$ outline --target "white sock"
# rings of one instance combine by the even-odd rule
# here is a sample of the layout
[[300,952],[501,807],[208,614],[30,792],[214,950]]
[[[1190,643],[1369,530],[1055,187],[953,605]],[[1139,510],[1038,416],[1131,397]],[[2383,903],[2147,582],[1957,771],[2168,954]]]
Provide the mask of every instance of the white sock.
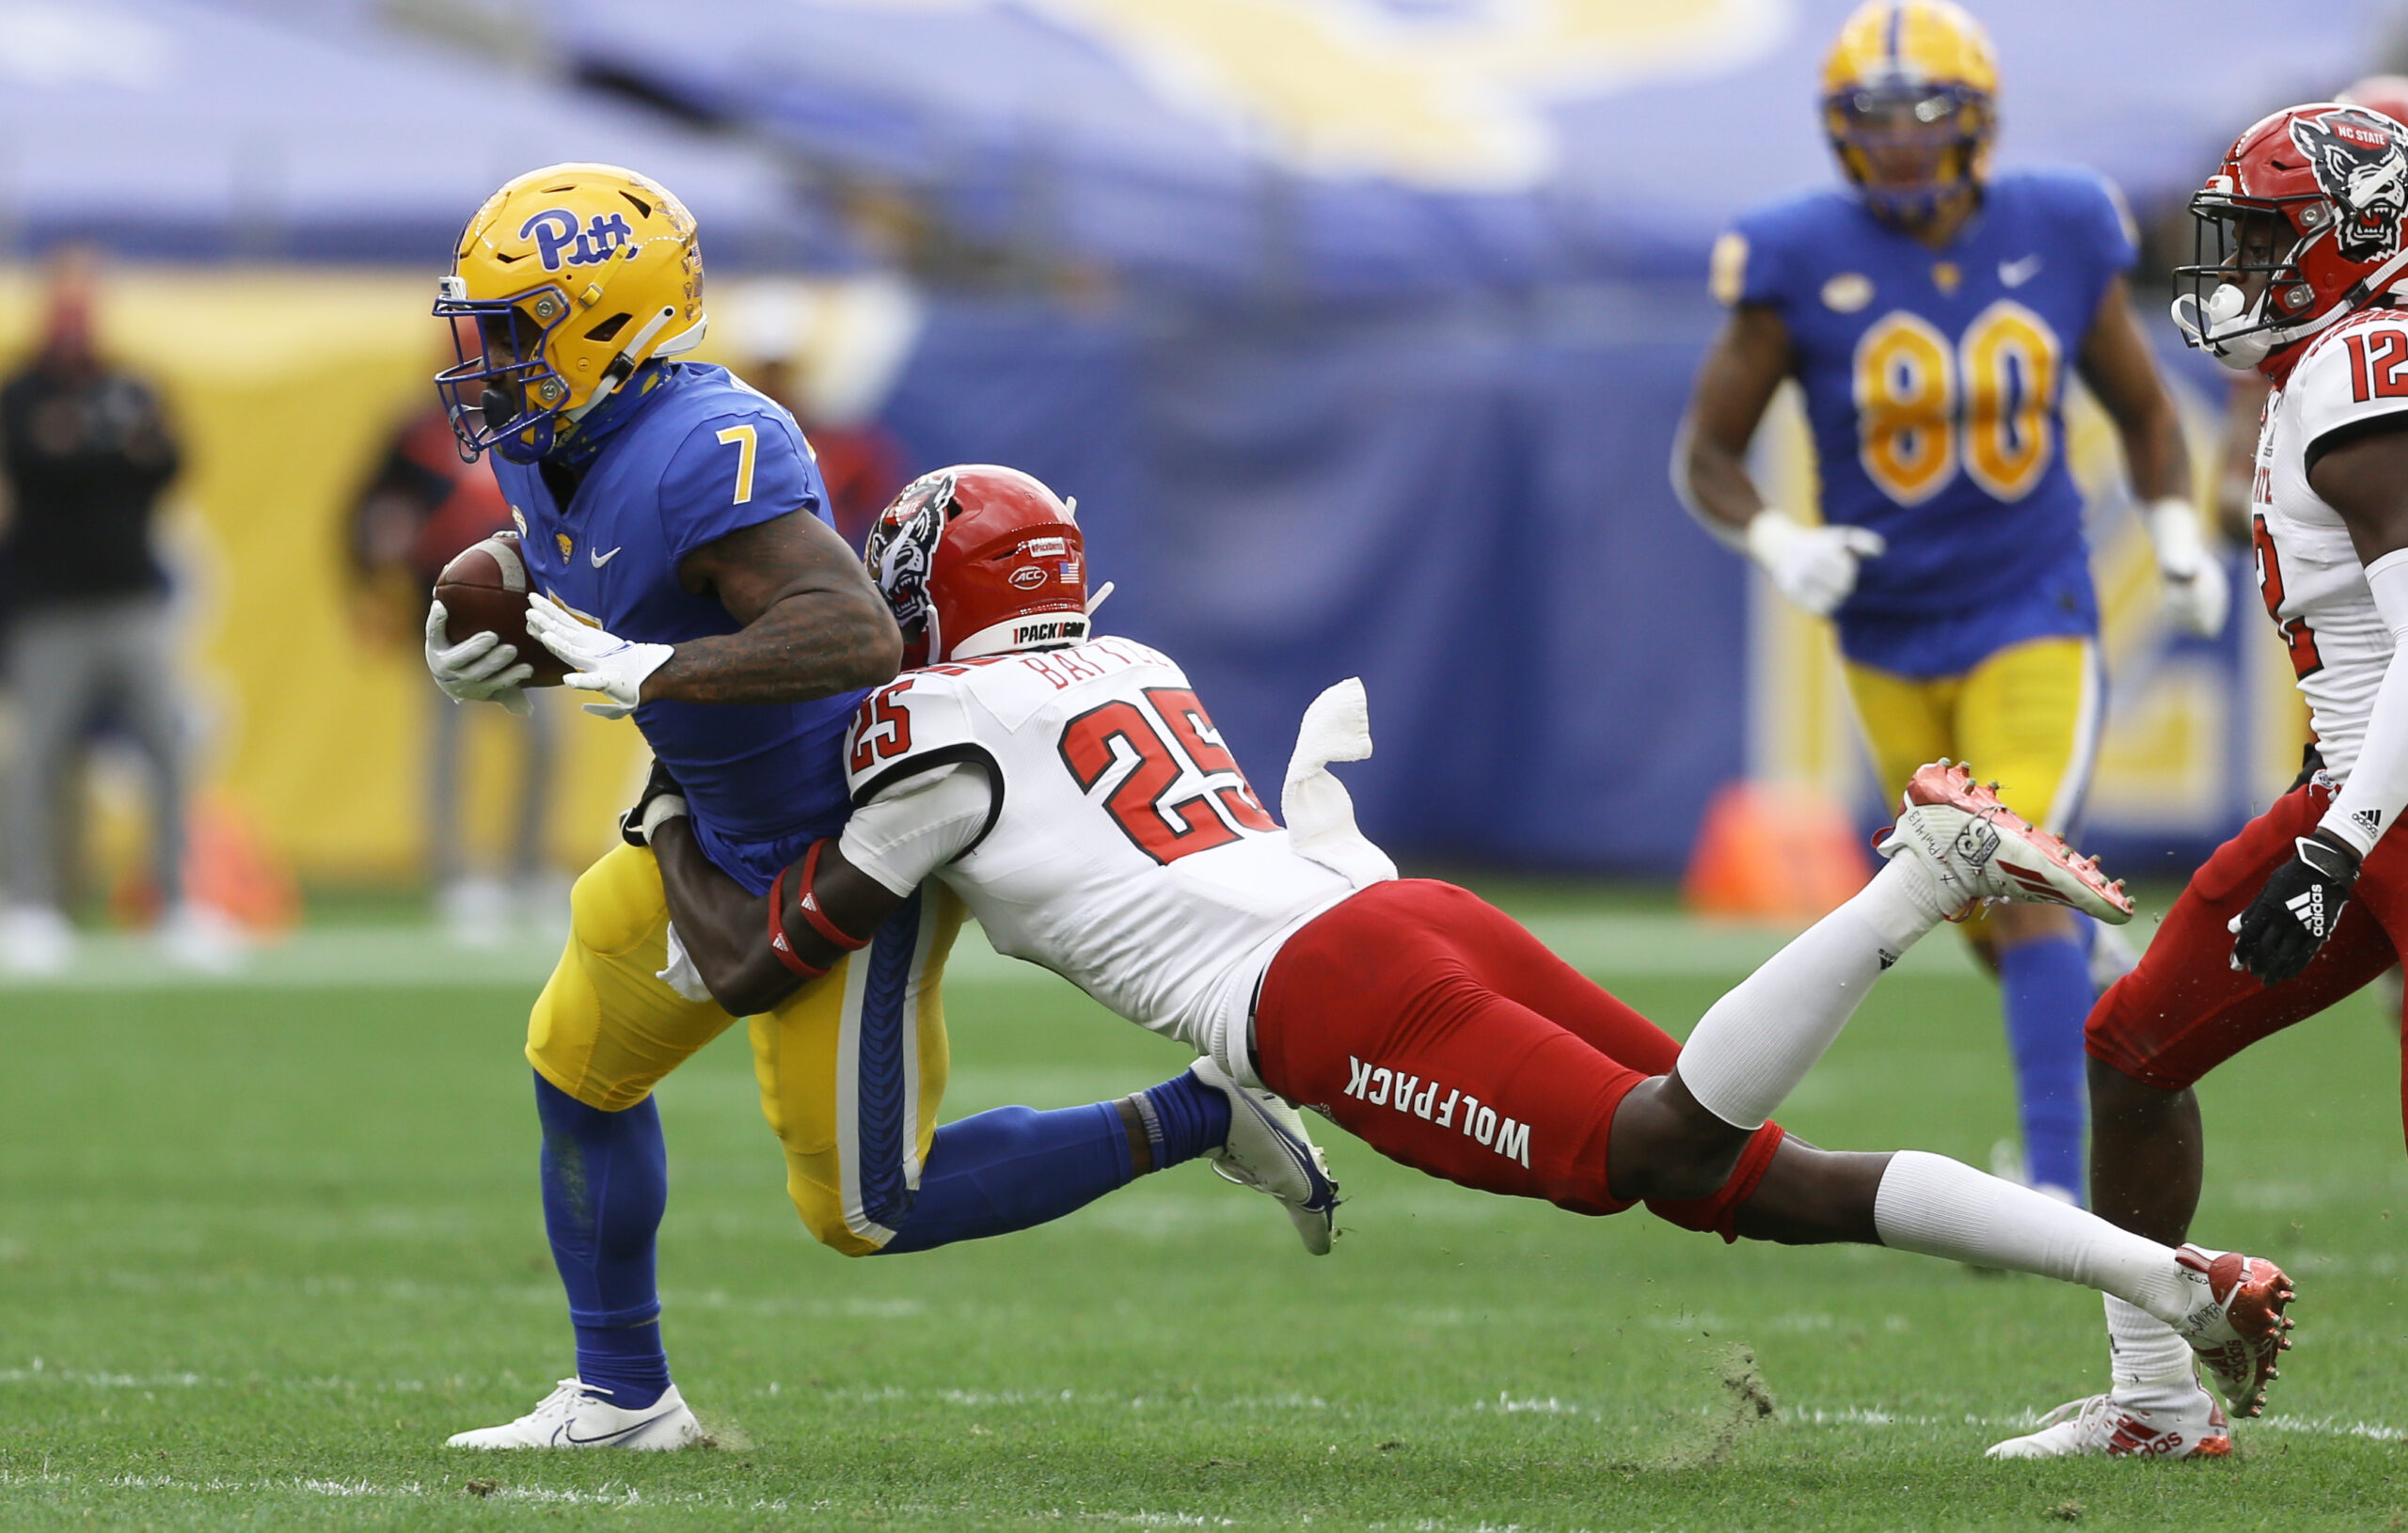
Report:
[[2112,1393],[2118,1403],[2139,1409],[2172,1409],[2190,1403],[2201,1389],[2195,1373],[2194,1350],[2163,1320],[2130,1302],[2110,1294],[2104,1300],[2111,1351]]
[[1678,1074],[1701,1104],[1732,1126],[1751,1130],[1762,1125],[1829,1048],[1881,972],[1946,915],[1928,871],[1904,853],[1888,863],[1866,888],[1794,940],[1716,1003],[1693,1031],[1678,1057]]
[[[2172,1249],[2129,1233],[2084,1210],[1925,1151],[1901,1151],[1893,1156],[1876,1196],[1876,1230],[1886,1246],[1979,1265],[2033,1273],[2098,1288],[2164,1322],[2185,1315],[2196,1291],[2181,1275]],[[2174,1337],[2188,1360],[2188,1345]]]

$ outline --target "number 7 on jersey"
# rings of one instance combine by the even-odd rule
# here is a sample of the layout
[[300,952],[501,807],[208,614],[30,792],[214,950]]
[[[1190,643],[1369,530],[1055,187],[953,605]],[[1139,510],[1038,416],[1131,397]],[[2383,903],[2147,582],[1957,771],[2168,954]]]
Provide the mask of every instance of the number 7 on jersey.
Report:
[[756,427],[749,423],[720,430],[715,436],[721,444],[737,446],[738,456],[733,504],[748,504],[752,495],[757,446]]

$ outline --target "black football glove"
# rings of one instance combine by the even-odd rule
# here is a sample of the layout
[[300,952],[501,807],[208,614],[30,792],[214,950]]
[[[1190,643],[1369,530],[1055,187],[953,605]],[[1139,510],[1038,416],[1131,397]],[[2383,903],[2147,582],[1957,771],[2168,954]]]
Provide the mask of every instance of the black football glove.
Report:
[[657,800],[665,797],[676,799],[681,813],[684,799],[683,788],[656,757],[647,781],[636,803],[621,816],[618,829],[623,839],[630,846],[642,847],[649,846],[644,826],[647,814]]
[[2248,971],[2269,988],[2295,978],[2309,963],[2337,925],[2359,872],[2361,858],[2353,847],[2321,830],[2313,835],[2296,838],[2296,856],[2274,870],[2249,907],[2228,926],[2237,936],[2231,961],[2233,969]]

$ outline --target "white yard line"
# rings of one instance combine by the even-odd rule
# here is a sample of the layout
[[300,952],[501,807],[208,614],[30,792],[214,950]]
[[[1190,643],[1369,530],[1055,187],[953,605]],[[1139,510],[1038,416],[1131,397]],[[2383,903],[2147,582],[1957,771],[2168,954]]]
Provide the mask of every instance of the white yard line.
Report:
[[[306,929],[259,946],[238,972],[224,976],[198,974],[172,965],[148,939],[119,933],[87,936],[67,971],[52,977],[0,976],[0,1008],[9,996],[61,991],[143,991],[225,988],[540,987],[559,956],[557,941],[519,938],[492,948],[463,947],[424,927],[336,927]],[[1610,985],[1617,978],[1735,978],[1752,970],[1786,941],[1789,932],[1763,926],[1702,923],[1672,912],[1532,915],[1525,924],[1565,959]],[[974,924],[965,926],[947,967],[947,978],[958,984],[975,986],[1056,985],[1063,982],[1034,966],[996,954]],[[1974,969],[1963,944],[1943,932],[1916,947],[1898,967],[1904,973],[1971,974]]]

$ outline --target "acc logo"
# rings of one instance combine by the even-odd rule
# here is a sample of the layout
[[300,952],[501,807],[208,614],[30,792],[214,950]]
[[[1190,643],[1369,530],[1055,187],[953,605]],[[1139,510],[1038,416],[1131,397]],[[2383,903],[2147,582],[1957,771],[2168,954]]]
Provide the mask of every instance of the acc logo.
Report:
[[537,243],[540,261],[546,271],[560,271],[563,265],[579,266],[597,264],[610,260],[619,248],[633,242],[633,231],[621,213],[594,213],[587,227],[580,230],[576,213],[566,209],[550,209],[529,217],[518,231],[521,240],[531,236]]
[[1047,572],[1041,567],[1032,565],[1022,567],[1012,572],[1008,578],[1010,583],[1017,588],[1024,590],[1033,590],[1044,584],[1048,577]]
[[1860,273],[1843,272],[1832,277],[1821,287],[1820,297],[1825,306],[1833,312],[1846,314],[1858,312],[1867,307],[1874,295],[1874,287],[1869,278]]

